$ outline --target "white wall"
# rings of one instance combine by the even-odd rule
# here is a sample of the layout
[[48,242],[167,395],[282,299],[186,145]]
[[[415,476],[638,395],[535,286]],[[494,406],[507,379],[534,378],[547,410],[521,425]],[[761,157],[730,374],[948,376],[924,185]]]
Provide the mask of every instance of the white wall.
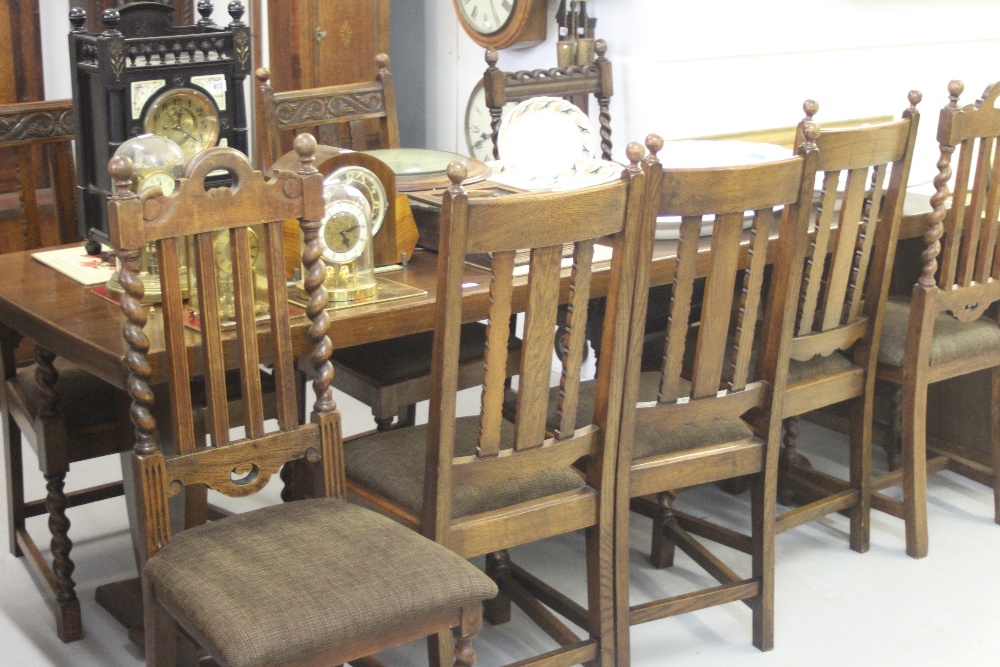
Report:
[[[615,78],[612,117],[616,158],[623,159],[625,144],[654,131],[670,139],[795,125],[802,117],[801,102],[810,97],[821,103],[817,121],[898,114],[907,106],[907,91],[915,88],[924,92],[922,137],[932,144],[938,109],[947,102],[947,81],[958,77],[967,83],[962,102],[973,102],[987,84],[1000,78],[997,56],[1000,51],[1000,3],[992,0],[761,0],[751,3],[744,0],[589,0],[588,15],[598,18],[597,36],[607,40]],[[461,123],[467,96],[485,68],[482,49],[471,41],[458,24],[449,0],[424,0],[429,15],[426,28],[428,80],[428,146],[465,152]],[[524,50],[501,52],[499,64],[505,70],[554,67],[556,28],[551,17],[547,43]],[[558,0],[550,0],[550,17]]]
[[[598,19],[597,35],[607,40],[615,78],[612,117],[616,158],[622,159],[626,143],[654,131],[670,139],[794,125],[802,118],[801,102],[810,96],[822,105],[817,119],[846,119],[899,113],[906,105],[906,93],[914,88],[924,92],[922,143],[931,155],[937,111],[946,101],[948,80],[959,77],[967,83],[963,102],[972,102],[989,83],[1000,78],[1000,67],[994,66],[1000,49],[1000,3],[991,0],[762,0],[752,3],[741,0],[589,0],[588,12]],[[425,32],[411,37],[425,40],[427,147],[465,152],[463,121],[468,94],[485,69],[484,50],[472,42],[458,24],[451,0],[406,0],[423,3],[426,14]],[[46,94],[49,99],[70,96],[67,45],[69,0],[45,0],[41,3]],[[558,0],[549,0],[550,25],[548,42],[528,49],[502,51],[499,64],[505,70],[554,67],[556,31],[553,14]],[[216,0],[215,20],[228,23],[225,0]]]

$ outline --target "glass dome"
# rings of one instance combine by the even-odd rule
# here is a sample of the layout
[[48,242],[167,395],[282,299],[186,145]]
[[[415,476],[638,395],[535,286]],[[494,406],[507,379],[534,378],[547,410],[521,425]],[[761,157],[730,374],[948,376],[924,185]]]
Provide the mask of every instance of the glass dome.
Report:
[[165,137],[152,134],[144,134],[125,141],[115,152],[115,156],[124,155],[132,160],[136,176],[133,182],[133,190],[140,191],[143,184],[162,186],[165,195],[173,191],[173,181],[182,176],[186,159],[182,150],[177,143]]

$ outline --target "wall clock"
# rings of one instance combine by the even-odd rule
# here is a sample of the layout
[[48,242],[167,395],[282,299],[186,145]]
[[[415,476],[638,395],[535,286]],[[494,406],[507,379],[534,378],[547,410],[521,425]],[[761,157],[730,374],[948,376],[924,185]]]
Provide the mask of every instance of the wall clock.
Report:
[[[483,81],[479,80],[473,89],[467,104],[464,123],[468,150],[471,157],[486,162],[494,160],[494,148],[492,136],[492,118],[485,99],[485,93]],[[502,118],[506,118],[509,113],[517,106],[517,102],[509,102],[503,107]]]
[[539,44],[545,40],[547,27],[547,0],[453,0],[460,23],[468,35],[480,46],[501,49],[510,47],[523,48]]
[[86,32],[86,13],[77,7],[70,11],[71,32],[69,38],[76,133],[77,184],[81,233],[93,241],[107,242],[107,201],[113,188],[106,165],[119,146],[128,139],[147,133],[166,137],[180,145],[186,158],[215,145],[227,145],[247,153],[247,123],[243,82],[252,69],[250,28],[242,21],[243,2],[229,2],[228,9],[233,22],[222,28],[211,21],[213,2],[203,0],[197,4],[202,18],[193,26],[173,25],[174,8],[157,2],[133,2],[102,13],[102,32]]

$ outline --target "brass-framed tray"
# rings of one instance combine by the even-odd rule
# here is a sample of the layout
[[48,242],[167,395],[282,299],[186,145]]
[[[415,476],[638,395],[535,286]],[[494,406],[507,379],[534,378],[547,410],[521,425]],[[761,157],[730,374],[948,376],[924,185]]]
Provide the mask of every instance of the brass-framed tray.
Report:
[[396,175],[396,188],[398,192],[408,192],[446,187],[450,185],[446,170],[449,163],[454,160],[462,160],[468,168],[468,175],[463,184],[471,184],[488,178],[493,173],[487,164],[477,159],[446,151],[412,148],[399,148],[397,149],[379,149],[364,152],[387,164]]
[[[370,297],[348,301],[335,301],[331,299],[326,310],[330,311],[341,310],[353,307],[368,305],[406,298],[426,295],[428,291],[391,280],[382,276],[376,275],[376,294]],[[299,296],[298,288],[291,288],[289,292],[289,303],[305,309],[309,299]]]

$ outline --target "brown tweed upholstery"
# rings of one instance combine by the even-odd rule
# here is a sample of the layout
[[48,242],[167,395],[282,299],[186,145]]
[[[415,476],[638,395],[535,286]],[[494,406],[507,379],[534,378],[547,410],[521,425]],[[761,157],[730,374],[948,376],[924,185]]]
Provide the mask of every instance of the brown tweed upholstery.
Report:
[[[930,364],[935,365],[990,351],[1000,352],[1000,328],[995,321],[985,316],[973,322],[964,323],[945,313],[937,316],[931,345]],[[883,334],[879,352],[879,362],[902,368],[906,342],[910,309],[908,301],[893,299],[886,304]]]
[[497,588],[487,576],[456,554],[381,516],[336,499],[317,499],[274,506],[212,523],[175,535],[168,545],[147,562],[143,571],[160,598],[202,630],[213,654],[234,667],[257,667],[276,663],[364,637],[372,637],[425,617],[495,597]]
[[[632,458],[641,458],[709,445],[748,439],[754,435],[748,425],[740,419],[730,420],[718,420],[707,426],[682,425],[674,429],[664,430],[661,422],[653,424],[644,419],[644,411],[640,409],[637,414]],[[580,397],[577,414],[577,424],[589,423],[592,418],[596,387],[596,381],[581,382]],[[655,401],[659,390],[660,372],[642,372],[640,377],[639,402]],[[555,405],[559,390],[556,386],[550,392],[550,406],[548,422],[550,428],[555,428]],[[690,386],[685,382],[681,392],[690,391]]]
[[792,360],[789,367],[788,384],[793,385],[819,375],[825,375],[848,371],[857,367],[843,353],[835,352],[827,356],[817,356],[805,362]]
[[[127,394],[57,356],[54,363],[59,375],[55,390],[59,393],[59,406],[68,431],[114,422],[121,417],[127,418],[129,407],[131,402]],[[19,371],[15,378],[10,381],[17,392],[25,396],[32,406],[40,407],[41,399],[35,375],[36,365],[30,365]]]
[[[433,342],[433,332],[425,332],[384,341],[380,341],[336,350],[331,354],[331,360],[359,375],[368,378],[379,386],[385,386],[428,374],[431,363],[430,359]],[[460,363],[482,359],[486,342],[486,325],[476,322],[461,327]],[[508,349],[518,349],[521,345],[521,339],[511,336]]]
[[[419,516],[423,507],[424,473],[426,454],[427,425],[420,425],[381,433],[353,442],[345,443],[345,460],[347,477]],[[583,487],[585,483],[579,474],[571,469],[543,471],[534,477],[506,481],[502,484],[488,486],[476,485],[455,485],[453,499],[453,518],[468,516]],[[479,432],[479,421],[477,417],[465,417],[457,419],[455,456],[474,455]],[[512,447],[514,427],[505,421],[501,429],[502,447]]]

